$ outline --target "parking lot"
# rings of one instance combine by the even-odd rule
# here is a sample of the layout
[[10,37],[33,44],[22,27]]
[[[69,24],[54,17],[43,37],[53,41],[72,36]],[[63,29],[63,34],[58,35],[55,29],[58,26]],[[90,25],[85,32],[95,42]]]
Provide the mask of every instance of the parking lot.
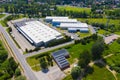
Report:
[[27,49],[30,50],[36,48],[28,42],[25,38],[26,37],[22,37],[24,36],[18,32],[16,28],[15,28],[11,22],[8,22],[8,24],[12,29],[12,33],[11,33],[13,37],[14,35],[14,38],[21,48],[23,52]]
[[45,73],[45,72],[40,71],[38,72],[34,72],[34,73],[39,80],[61,80],[67,75],[63,74],[65,73],[61,71],[57,65],[54,66],[50,68],[49,67],[49,71]]

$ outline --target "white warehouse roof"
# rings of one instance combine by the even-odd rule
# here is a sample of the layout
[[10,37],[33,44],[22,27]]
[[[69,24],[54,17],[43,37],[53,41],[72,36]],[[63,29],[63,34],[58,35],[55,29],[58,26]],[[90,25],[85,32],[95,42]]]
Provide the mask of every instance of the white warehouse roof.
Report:
[[61,22],[65,23],[69,22],[73,22],[77,23],[77,19],[53,19],[52,22],[59,22],[63,23]]
[[58,16],[53,16],[53,17],[51,16],[47,16],[46,19],[68,19],[68,17]]
[[29,35],[29,38],[33,40],[35,43],[46,42],[51,41],[49,40],[55,39],[59,36],[61,36],[61,33],[60,33],[53,29],[49,27],[38,21],[28,21],[30,22],[25,22],[26,25],[19,27],[28,37]]
[[88,28],[88,25],[85,23],[61,23],[60,26],[62,28]]

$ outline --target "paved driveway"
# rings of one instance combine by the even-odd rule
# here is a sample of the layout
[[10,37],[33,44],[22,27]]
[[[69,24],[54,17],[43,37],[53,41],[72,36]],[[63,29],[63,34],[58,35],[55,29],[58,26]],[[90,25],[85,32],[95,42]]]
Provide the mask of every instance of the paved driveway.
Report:
[[67,75],[63,74],[65,73],[61,71],[57,65],[54,66],[50,68],[49,67],[49,71],[45,73],[41,71],[37,72],[34,72],[34,73],[37,77],[39,80],[61,80]]

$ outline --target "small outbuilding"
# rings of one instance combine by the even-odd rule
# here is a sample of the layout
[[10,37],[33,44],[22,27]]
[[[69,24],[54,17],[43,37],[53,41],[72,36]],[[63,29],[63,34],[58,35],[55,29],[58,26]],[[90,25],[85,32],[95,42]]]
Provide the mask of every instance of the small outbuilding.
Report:
[[66,49],[63,49],[59,50],[55,52],[52,53],[52,56],[57,64],[61,70],[63,70],[69,67],[70,65],[66,58],[70,57],[69,56],[69,54],[67,50]]

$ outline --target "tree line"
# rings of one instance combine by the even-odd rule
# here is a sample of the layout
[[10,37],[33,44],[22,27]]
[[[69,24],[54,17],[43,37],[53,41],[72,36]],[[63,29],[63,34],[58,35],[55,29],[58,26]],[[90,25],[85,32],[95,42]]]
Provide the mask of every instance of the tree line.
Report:
[[[21,77],[21,72],[19,68],[19,66],[12,57],[8,57],[8,53],[3,46],[2,42],[0,40],[0,80],[6,80],[10,79],[14,77],[15,80],[20,80],[20,78],[24,78],[22,79],[25,80],[25,79],[22,75]],[[18,77],[19,77],[19,78],[18,79]]]

